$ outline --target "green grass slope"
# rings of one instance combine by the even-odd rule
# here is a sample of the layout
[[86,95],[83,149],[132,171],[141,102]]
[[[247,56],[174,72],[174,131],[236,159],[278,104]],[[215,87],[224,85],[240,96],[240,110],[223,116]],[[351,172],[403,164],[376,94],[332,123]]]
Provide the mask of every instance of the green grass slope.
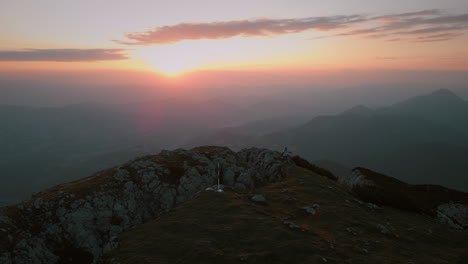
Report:
[[[288,170],[288,177],[282,182],[273,184],[257,189],[252,193],[247,191],[227,190],[223,193],[203,192],[192,200],[183,204],[164,216],[119,235],[120,246],[105,257],[108,263],[279,263],[453,263],[464,263],[468,258],[468,230],[453,230],[446,226],[427,216],[390,208],[371,209],[364,203],[358,201],[334,181],[303,168],[292,166]],[[302,207],[319,203],[320,207],[314,215],[307,213]],[[252,194],[263,194],[267,202],[260,203],[251,201]]]

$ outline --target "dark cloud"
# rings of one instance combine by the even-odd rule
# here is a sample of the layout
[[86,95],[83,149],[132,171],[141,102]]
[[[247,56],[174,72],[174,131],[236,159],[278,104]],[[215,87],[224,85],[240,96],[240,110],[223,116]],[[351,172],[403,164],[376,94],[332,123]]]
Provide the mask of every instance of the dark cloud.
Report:
[[0,61],[53,61],[68,62],[91,61],[121,60],[129,59],[128,58],[127,54],[123,53],[125,49],[23,49],[25,50],[13,51],[0,51]]
[[442,26],[451,27],[468,28],[468,14],[463,14],[461,15],[448,15],[426,16],[400,17],[397,15],[393,16],[386,16],[391,19],[385,20],[386,24],[379,29],[383,30],[392,30],[405,29],[417,27],[427,27]]
[[378,28],[367,28],[365,29],[353,30],[351,31],[338,34],[335,35],[338,36],[346,36],[359,35],[373,33],[378,33],[382,31]]
[[463,35],[462,33],[443,33],[441,34],[436,34],[432,35],[422,36],[419,37],[414,40],[416,42],[434,42],[445,41]]
[[418,39],[412,41],[414,42],[424,43],[427,42],[438,42],[447,41],[453,39],[453,37],[447,37],[443,38],[439,38],[425,39]]
[[[454,15],[448,15],[438,10],[426,10],[424,11],[398,14],[369,18],[366,22],[373,22],[374,26],[372,27],[356,29],[333,35],[336,36],[350,36],[361,35],[367,38],[380,38],[389,37],[388,41],[396,41],[400,40],[421,42],[438,41],[443,41],[452,39],[462,35],[468,28],[468,14]],[[436,33],[444,34],[444,37],[434,38],[427,35]],[[403,39],[398,36],[404,35],[411,36],[414,38],[407,38]]]
[[442,38],[458,36],[462,35],[464,34],[458,33],[444,33],[440,34],[437,34],[431,35],[420,37],[418,38],[420,39],[437,38]]
[[459,24],[464,24],[466,27],[468,24],[468,14],[463,14],[459,15],[454,15],[442,16],[431,18],[425,20],[424,23],[433,24],[450,24],[454,23]]
[[463,27],[457,26],[453,26],[451,27],[431,27],[413,30],[411,31],[406,31],[396,33],[398,34],[411,34],[409,35],[418,34],[434,33],[443,32],[449,32],[462,30],[465,28]]
[[115,40],[117,43],[129,45],[149,45],[168,44],[186,40],[211,39],[224,39],[239,36],[249,37],[262,36],[270,36],[296,33],[308,30],[327,31],[346,27],[350,24],[366,21],[364,17],[359,15],[353,15],[349,16],[314,17],[297,19],[262,19],[248,20],[222,21],[206,23],[182,23],[174,25],[165,26],[161,26],[145,32],[127,33],[126,36],[130,41],[123,41]]
[[424,10],[415,12],[411,12],[395,14],[386,16],[381,16],[377,18],[397,17],[407,17],[422,16],[433,15],[437,15],[441,13],[441,11],[437,9],[432,9],[430,10]]

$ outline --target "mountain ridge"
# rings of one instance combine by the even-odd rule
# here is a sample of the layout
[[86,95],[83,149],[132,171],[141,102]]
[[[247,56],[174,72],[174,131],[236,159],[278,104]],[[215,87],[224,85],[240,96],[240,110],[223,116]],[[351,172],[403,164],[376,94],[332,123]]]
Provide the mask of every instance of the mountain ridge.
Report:
[[[368,207],[372,211],[380,206],[399,207],[392,193],[392,184],[382,183],[381,179],[387,182],[390,177],[377,174],[369,170],[360,169],[359,180],[352,180],[353,185],[342,183],[330,172],[314,165],[299,157],[286,158],[280,152],[255,148],[245,149],[236,153],[225,147],[205,146],[187,150],[163,151],[157,155],[144,156],[77,181],[55,186],[34,195],[31,200],[3,208],[0,214],[0,263],[101,263],[113,252],[122,252],[118,245],[126,245],[119,234],[151,221],[159,221],[160,217],[174,211],[185,212],[178,207],[197,197],[208,197],[211,188],[215,190],[219,188],[216,184],[219,178],[227,198],[243,200],[271,186],[266,202],[262,203],[262,196],[256,196],[260,204],[252,206],[267,206],[278,197],[282,197],[279,201],[286,210],[273,221],[296,231],[311,229],[296,224],[303,210],[314,216],[317,212],[332,212],[328,208],[343,208],[341,204],[354,199],[352,195],[365,195],[364,202],[357,199],[352,207],[354,214]],[[410,207],[408,211],[412,213],[430,213],[433,221],[423,224],[438,229],[437,233],[450,232],[452,237],[462,237],[467,230],[452,231],[438,222],[444,222],[453,228],[468,228],[468,195],[441,187],[424,187],[420,192],[438,190],[438,200],[427,202],[420,193],[412,197],[428,207]],[[313,195],[319,198],[324,208],[315,205],[306,210],[297,208],[297,198],[291,197],[297,192],[288,188],[298,189],[297,193]],[[388,209],[398,218],[410,217],[415,224],[422,222],[424,218]],[[376,232],[384,232],[390,225],[386,224],[366,229],[374,240]],[[371,215],[366,213],[361,220],[373,226]],[[339,258],[356,257],[355,253],[347,252]],[[257,218],[255,209],[244,216]],[[332,226],[326,226],[326,232],[335,232]],[[355,184],[371,189],[355,189]],[[160,263],[154,259],[143,263]],[[137,253],[133,252],[134,257],[145,257]],[[379,191],[388,186],[389,192]],[[222,221],[230,221],[221,214]],[[190,228],[195,231],[202,226]],[[460,204],[452,205],[451,200]],[[453,254],[459,254],[459,250],[455,250]],[[327,258],[335,259],[327,253]],[[393,179],[399,184],[406,184]],[[263,212],[267,215],[274,212]],[[373,194],[374,186],[377,194]],[[298,188],[306,188],[300,192]],[[243,206],[251,206],[242,202]],[[218,192],[212,192],[211,197]],[[292,209],[287,204],[294,205]]]
[[[392,175],[411,183],[426,183],[439,184],[452,188],[468,191],[468,183],[462,176],[465,172],[464,166],[468,161],[464,152],[468,150],[468,102],[460,98],[448,89],[440,89],[425,95],[414,97],[386,107],[376,108],[370,108],[360,105],[335,115],[324,115],[315,117],[308,121],[294,127],[256,137],[243,134],[230,133],[224,135],[220,133],[209,134],[199,141],[195,141],[191,144],[220,144],[239,149],[248,145],[252,145],[281,150],[285,147],[294,152],[310,160],[331,160],[349,167],[356,167],[361,166]],[[405,155],[409,159],[402,159]]]

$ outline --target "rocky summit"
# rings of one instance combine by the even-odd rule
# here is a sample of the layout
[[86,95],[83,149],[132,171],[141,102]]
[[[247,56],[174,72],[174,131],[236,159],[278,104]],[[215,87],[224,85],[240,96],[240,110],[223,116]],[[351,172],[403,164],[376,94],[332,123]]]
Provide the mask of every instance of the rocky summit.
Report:
[[412,185],[364,168],[355,168],[347,175],[337,177],[327,170],[314,165],[299,157],[285,157],[281,153],[267,149],[251,148],[236,152],[224,147],[205,146],[189,150],[179,149],[137,158],[120,166],[101,171],[80,180],[56,186],[36,194],[30,200],[3,208],[0,214],[0,263],[10,264],[35,263],[281,263],[466,263],[468,249],[468,194],[433,185]]
[[12,206],[4,208],[0,217],[0,264],[21,263],[96,263],[104,253],[108,252],[117,246],[116,239],[118,234],[166,213],[177,205],[194,197],[200,191],[217,184],[219,175],[221,182],[224,186],[243,190],[250,189],[268,183],[278,181],[285,177],[284,168],[285,162],[280,153],[264,149],[250,148],[236,153],[226,148],[216,147],[202,147],[189,150],[162,151],[160,154],[138,158],[123,165],[102,171],[84,179],[56,186],[33,196],[31,200]]

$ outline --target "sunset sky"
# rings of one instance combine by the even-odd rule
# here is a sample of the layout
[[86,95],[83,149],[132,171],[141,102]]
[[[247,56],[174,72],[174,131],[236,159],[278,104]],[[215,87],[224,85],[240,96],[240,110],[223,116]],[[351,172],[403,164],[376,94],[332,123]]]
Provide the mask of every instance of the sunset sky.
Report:
[[69,0],[2,0],[0,4],[0,72],[43,72],[97,70],[126,70],[152,72],[173,78],[187,73],[207,70],[214,71],[229,71],[306,72],[343,69],[368,70],[468,71],[468,0],[418,0],[406,1],[368,0],[325,1],[305,0],[246,0],[228,1],[212,0],[188,1],[176,0],[169,1],[155,0],[123,1]]

